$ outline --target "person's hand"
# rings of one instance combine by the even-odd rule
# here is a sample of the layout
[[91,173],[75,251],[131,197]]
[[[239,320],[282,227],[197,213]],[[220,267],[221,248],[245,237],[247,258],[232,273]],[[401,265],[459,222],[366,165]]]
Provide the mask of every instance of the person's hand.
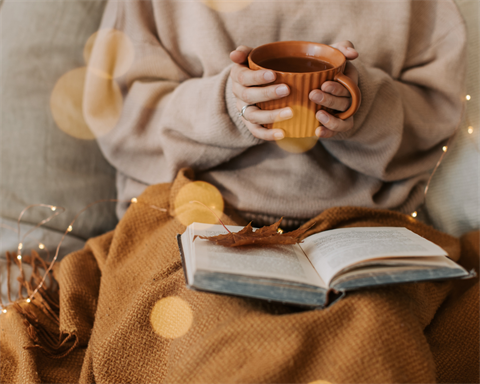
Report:
[[[244,46],[240,46],[230,53],[230,58],[235,64],[231,70],[230,76],[232,80],[232,91],[237,100],[236,105],[239,113],[244,106],[281,98],[287,96],[290,92],[289,86],[282,84],[275,84],[264,86],[263,85],[271,83],[275,80],[276,76],[275,72],[268,70],[250,70],[247,65],[247,58],[252,48]],[[269,129],[265,128],[260,124],[270,124],[276,122],[290,119],[293,115],[292,109],[288,107],[275,110],[267,110],[263,111],[256,106],[249,106],[244,113],[244,121],[251,134],[260,139],[270,141],[283,139],[286,133],[281,129]],[[255,87],[260,85],[263,87]]]
[[[351,99],[349,91],[345,87],[339,83],[334,81],[328,81],[323,83],[320,90],[317,89],[310,92],[309,97],[315,103],[331,109],[343,112],[349,108],[351,104]],[[353,116],[345,120],[340,119],[323,110],[316,112],[316,118],[322,125],[316,129],[315,134],[320,138],[331,138],[340,132],[344,132],[353,128],[354,123]],[[358,53],[350,41],[345,41],[337,43],[331,45],[340,50],[348,60],[353,60],[358,57]],[[356,69],[351,63],[347,61],[344,74],[352,79],[358,86],[358,73]]]

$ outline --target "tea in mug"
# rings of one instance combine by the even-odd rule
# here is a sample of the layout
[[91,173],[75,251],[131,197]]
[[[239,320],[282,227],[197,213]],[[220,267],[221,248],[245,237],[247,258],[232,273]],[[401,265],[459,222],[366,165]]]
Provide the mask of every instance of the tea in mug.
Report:
[[334,66],[329,63],[316,58],[308,57],[283,57],[279,58],[271,58],[258,62],[261,67],[270,69],[275,71],[286,72],[293,72],[297,73],[312,72],[322,71],[334,68]]

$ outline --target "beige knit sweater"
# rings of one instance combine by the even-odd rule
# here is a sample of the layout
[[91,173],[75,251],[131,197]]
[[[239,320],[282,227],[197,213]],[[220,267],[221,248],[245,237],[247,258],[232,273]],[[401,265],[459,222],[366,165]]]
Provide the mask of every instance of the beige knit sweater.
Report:
[[[110,1],[105,12],[101,28],[114,28],[128,35],[134,50],[134,60],[126,73],[115,79],[122,91],[123,103],[121,118],[113,130],[98,139],[105,157],[118,169],[118,191],[120,199],[128,199],[139,194],[148,184],[171,182],[180,168],[190,167],[197,171],[198,177],[216,186],[227,201],[246,216],[269,221],[283,215],[294,225],[330,207],[347,205],[390,209],[411,212],[422,202],[426,180],[441,154],[443,145],[461,119],[464,85],[466,34],[464,24],[452,0],[356,1],[243,1],[244,8],[233,12],[221,12],[201,1],[190,0],[130,1]],[[353,63],[359,71],[359,84],[363,100],[352,130],[331,139],[321,139],[308,153],[292,154],[282,149],[274,142],[264,142],[253,137],[238,116],[231,88],[229,53],[239,45],[255,46],[279,40],[305,40],[330,44],[344,40],[352,40],[360,56]],[[106,86],[92,70],[88,72],[84,110],[87,118],[94,118],[99,108],[88,96],[94,89]],[[105,55],[105,50],[95,46],[93,56]],[[121,62],[110,58],[113,67]],[[119,207],[120,216],[126,207]]]

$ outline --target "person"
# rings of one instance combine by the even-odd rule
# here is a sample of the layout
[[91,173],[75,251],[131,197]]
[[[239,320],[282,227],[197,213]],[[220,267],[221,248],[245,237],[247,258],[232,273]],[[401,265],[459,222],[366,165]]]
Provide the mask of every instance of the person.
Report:
[[[464,88],[466,35],[463,21],[453,1],[415,1],[393,2],[361,1],[331,3],[298,1],[276,3],[259,1],[241,2],[244,6],[233,12],[222,12],[217,6],[221,1],[180,2],[165,1],[110,1],[106,8],[101,30],[119,31],[126,36],[135,53],[127,69],[112,40],[110,49],[99,43],[94,45],[91,62],[101,62],[119,75],[108,81],[98,76],[98,71],[88,71],[84,104],[87,122],[100,113],[94,94],[107,94],[116,87],[122,90],[123,106],[118,122],[110,132],[99,134],[98,142],[105,156],[116,168],[119,199],[126,200],[139,195],[148,185],[171,182],[183,167],[193,168],[197,179],[213,184],[241,216],[259,225],[271,224],[283,215],[285,227],[296,227],[328,208],[339,206],[355,206],[396,210],[405,213],[413,212],[423,201],[426,182],[441,154],[443,146],[461,119]],[[290,153],[281,147],[282,131],[261,127],[276,118],[289,118],[290,108],[271,112],[249,107],[239,116],[243,106],[285,96],[290,90],[282,85],[267,85],[275,79],[272,71],[250,71],[244,63],[250,48],[278,40],[302,40],[333,44],[349,59],[347,75],[357,81],[362,94],[362,104],[355,116],[343,121],[325,112],[316,115],[323,128],[317,129],[318,141],[311,150],[300,153]],[[349,106],[349,94],[339,83],[327,82],[318,90],[312,90],[309,97],[316,103],[341,111]],[[122,216],[127,206],[124,202],[118,206],[118,216]]]
[[[225,224],[240,224],[249,219],[262,226],[284,216],[283,228],[295,227],[311,219],[309,234],[334,228],[391,226],[405,227],[447,249],[453,261],[460,260],[459,241],[403,214],[412,212],[423,200],[425,183],[463,113],[466,29],[453,1],[391,1],[361,0],[328,2],[322,1],[239,1],[117,0],[109,2],[89,60],[83,102],[85,121],[91,122],[104,156],[116,167],[119,199],[139,198],[126,211],[115,230],[89,240],[85,249],[62,260],[60,277],[62,337],[76,338],[72,348],[88,345],[86,351],[74,350],[79,382],[353,382],[434,382],[442,368],[450,370],[451,365],[436,366],[435,356],[456,356],[446,347],[452,332],[435,333],[435,316],[451,290],[448,282],[429,282],[359,290],[347,295],[324,310],[304,310],[273,302],[195,291],[187,288],[176,236],[185,230],[185,224],[175,214],[176,199],[192,180],[204,181],[218,188],[228,205],[245,220],[226,214]],[[240,117],[243,106],[278,97],[283,85],[270,85],[267,71],[251,72],[244,63],[250,47],[281,40],[304,40],[336,45],[350,61],[348,73],[362,91],[362,106],[352,118],[342,121],[322,112],[317,115],[324,128],[318,129],[314,147],[301,153],[289,153],[274,136],[282,131],[267,130],[261,126],[287,110],[267,112],[249,106]],[[331,83],[309,93],[312,100],[341,110],[347,107],[350,99],[343,88]],[[223,12],[229,6],[238,6],[237,11]],[[457,360],[465,361],[466,348]]]

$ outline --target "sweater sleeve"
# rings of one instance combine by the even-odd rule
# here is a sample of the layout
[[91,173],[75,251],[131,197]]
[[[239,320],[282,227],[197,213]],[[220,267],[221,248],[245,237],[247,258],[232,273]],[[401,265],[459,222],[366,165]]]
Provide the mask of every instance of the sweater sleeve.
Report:
[[229,77],[230,69],[228,65],[214,73],[189,74],[164,46],[158,35],[151,2],[121,2],[111,1],[107,5],[101,27],[94,45],[89,63],[84,93],[84,116],[90,128],[95,134],[104,155],[121,173],[144,184],[152,184],[171,181],[180,168],[187,167],[202,170],[214,167],[225,162],[261,141],[252,136],[237,114]]
[[363,98],[361,107],[354,117],[354,128],[350,131],[322,141],[326,150],[348,167],[360,173],[388,182],[403,180],[429,171],[434,167],[442,152],[442,147],[461,121],[465,92],[464,88],[466,51],[466,34],[463,22],[458,15],[456,26],[436,36],[430,36],[434,40],[424,41],[424,46],[409,53],[398,76],[392,76],[381,68],[370,66],[360,60],[354,62],[359,74],[359,85]]

